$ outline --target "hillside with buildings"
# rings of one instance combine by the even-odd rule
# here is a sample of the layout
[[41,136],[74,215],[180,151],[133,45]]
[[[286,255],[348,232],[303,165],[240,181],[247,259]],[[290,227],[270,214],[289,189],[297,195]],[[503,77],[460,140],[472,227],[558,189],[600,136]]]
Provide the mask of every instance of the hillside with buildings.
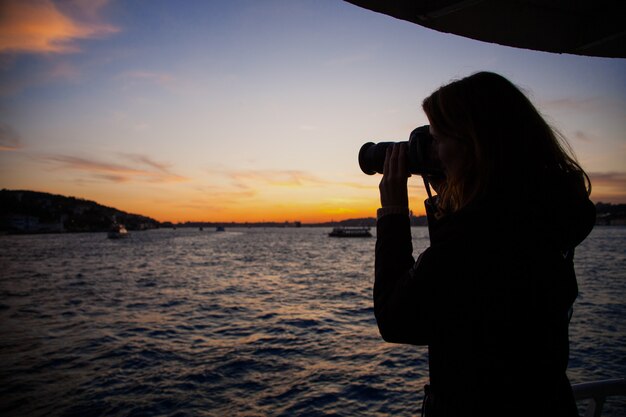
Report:
[[71,232],[94,232],[107,231],[114,222],[124,224],[128,230],[143,230],[159,227],[159,222],[146,216],[131,214],[114,208],[101,205],[95,202],[78,198],[32,191],[2,189],[0,193],[0,230],[10,233],[48,233]]

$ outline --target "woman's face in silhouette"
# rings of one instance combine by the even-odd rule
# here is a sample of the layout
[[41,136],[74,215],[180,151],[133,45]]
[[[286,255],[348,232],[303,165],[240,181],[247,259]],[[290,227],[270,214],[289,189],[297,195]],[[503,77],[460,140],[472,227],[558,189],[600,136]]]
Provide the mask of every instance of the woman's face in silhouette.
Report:
[[463,173],[463,168],[466,164],[467,152],[467,146],[459,140],[439,132],[431,125],[429,131],[434,139],[433,145],[448,177],[452,177],[459,178]]

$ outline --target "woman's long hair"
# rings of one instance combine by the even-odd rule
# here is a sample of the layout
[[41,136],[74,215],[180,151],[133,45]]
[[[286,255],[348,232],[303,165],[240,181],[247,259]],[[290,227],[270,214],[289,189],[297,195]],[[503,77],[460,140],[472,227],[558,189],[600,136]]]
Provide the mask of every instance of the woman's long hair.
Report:
[[587,175],[576,160],[567,142],[551,128],[527,97],[512,83],[500,75],[488,72],[479,72],[440,88],[423,101],[423,108],[433,128],[442,134],[460,141],[467,149],[464,165],[457,176],[449,176],[439,193],[439,208],[443,214],[457,211],[477,199],[501,194],[518,196],[522,201],[543,195],[562,178],[576,177],[576,192],[590,193],[591,185]]

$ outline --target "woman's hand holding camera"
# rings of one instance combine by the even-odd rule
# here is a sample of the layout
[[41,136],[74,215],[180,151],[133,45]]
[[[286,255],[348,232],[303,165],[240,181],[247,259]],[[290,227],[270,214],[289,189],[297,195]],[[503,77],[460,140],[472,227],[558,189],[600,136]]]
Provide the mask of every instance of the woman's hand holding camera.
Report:
[[387,148],[383,176],[379,186],[381,202],[381,207],[385,208],[389,207],[408,208],[408,192],[407,185],[408,179],[411,175],[408,170],[407,163],[407,143],[401,142]]

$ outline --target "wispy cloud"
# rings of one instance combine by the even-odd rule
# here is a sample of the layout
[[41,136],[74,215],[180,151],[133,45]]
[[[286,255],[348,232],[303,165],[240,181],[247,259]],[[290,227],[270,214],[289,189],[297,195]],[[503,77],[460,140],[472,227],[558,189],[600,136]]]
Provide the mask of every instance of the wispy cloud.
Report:
[[573,132],[573,139],[575,139],[582,142],[591,143],[598,139],[593,135],[581,130],[577,130]]
[[130,182],[131,177],[123,175],[107,174],[97,174],[93,176],[96,180],[97,179],[103,180],[107,182],[121,183],[125,183]]
[[540,103],[544,107],[552,109],[579,110],[584,110],[595,107],[597,104],[597,100],[593,99],[585,99],[581,100],[570,98],[563,98],[559,99],[546,100]]
[[10,126],[4,123],[0,123],[0,151],[13,151],[21,148],[22,147],[20,135]]
[[121,154],[120,156],[128,163],[111,162],[69,155],[49,155],[42,157],[45,161],[52,164],[58,169],[63,169],[77,171],[85,173],[94,178],[110,182],[121,183],[134,181],[139,182],[164,183],[183,182],[189,179],[171,172],[167,164],[156,162],[144,155],[132,154]]
[[230,172],[229,176],[238,183],[261,182],[275,186],[283,186],[290,187],[308,185],[322,185],[327,183],[327,182],[307,172],[295,170],[250,170],[248,171],[238,171]]
[[157,162],[145,155],[139,154],[132,154],[120,153],[119,155],[136,163],[145,165],[153,168],[160,172],[164,173],[168,173],[171,166],[171,164],[161,163],[162,162]]
[[99,21],[98,12],[107,2],[102,0],[88,1],[70,1],[58,4],[50,0],[3,0],[0,4],[0,53],[69,53],[81,51],[76,42],[82,39],[99,38],[118,32],[119,28]]
[[621,188],[626,194],[626,172],[592,172],[588,174],[594,184],[609,185],[614,187]]
[[622,203],[626,202],[626,172],[591,172],[589,174],[592,185],[592,197],[594,201],[598,201],[618,203]]
[[582,98],[567,97],[563,98],[540,101],[539,106],[548,110],[582,112],[586,113],[591,112],[613,112],[622,108],[624,104],[623,100],[619,100],[602,97],[592,97]]
[[372,187],[371,186],[355,182],[333,181],[325,179],[305,171],[297,170],[240,170],[238,171],[227,171],[220,173],[229,177],[238,185],[243,188],[255,186],[259,182],[267,185],[281,187],[303,187],[338,186],[363,189]]
[[200,210],[210,212],[221,212],[226,211],[233,207],[241,207],[244,201],[248,201],[258,195],[257,190],[249,189],[235,189],[216,186],[205,186],[196,188],[197,193],[195,198],[185,200],[180,206],[181,209],[185,209]]

